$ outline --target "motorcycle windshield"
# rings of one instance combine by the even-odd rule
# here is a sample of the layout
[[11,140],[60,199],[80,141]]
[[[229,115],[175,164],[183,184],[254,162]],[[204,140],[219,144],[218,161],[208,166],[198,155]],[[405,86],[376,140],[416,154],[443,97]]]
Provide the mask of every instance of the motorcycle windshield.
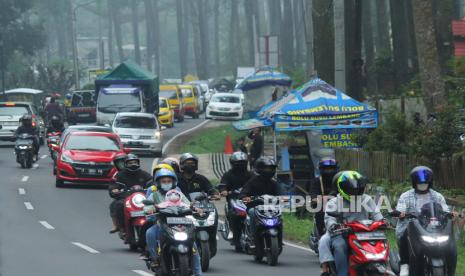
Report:
[[447,217],[440,203],[430,202],[425,204],[421,207],[420,216],[419,220],[421,225],[429,232],[433,233],[438,231],[442,229],[446,223]]

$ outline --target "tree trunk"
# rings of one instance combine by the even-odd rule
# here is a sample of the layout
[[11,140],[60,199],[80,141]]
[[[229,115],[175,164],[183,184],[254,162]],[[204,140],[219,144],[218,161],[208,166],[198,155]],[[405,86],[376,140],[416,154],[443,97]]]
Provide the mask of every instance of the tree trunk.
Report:
[[315,55],[315,51],[314,53],[315,48],[314,43],[316,42],[314,29],[315,23],[315,18],[313,17],[313,13],[315,6],[314,0],[301,0],[301,9],[303,20],[304,31],[305,35],[306,49],[306,74],[307,78],[311,78],[315,73],[315,61],[316,63]]
[[335,39],[334,30],[334,21],[333,0],[313,0],[313,10],[314,40],[315,68],[317,73],[320,78],[331,84],[334,84],[335,60],[335,52],[334,43]]
[[282,60],[283,60],[282,64],[284,68],[288,71],[292,71],[295,65],[294,56],[294,45],[293,32],[294,28],[293,23],[292,2],[289,0],[283,0],[283,19],[281,22],[281,37],[282,42],[281,46],[282,52]]
[[154,53],[153,48],[154,50],[154,42],[155,44],[153,30],[154,25],[153,18],[153,14],[154,14],[152,2],[151,0],[144,0],[145,19],[146,27],[146,64],[147,70],[152,71],[152,64]]
[[334,50],[335,54],[334,59],[335,63],[334,67],[334,71],[335,75],[334,80],[335,87],[343,91],[347,90],[346,89],[346,52],[347,52],[345,40],[346,40],[345,21],[345,12],[346,0],[334,0],[334,43],[335,45]]
[[218,75],[221,70],[220,65],[220,52],[219,31],[219,26],[220,6],[220,1],[214,0],[214,27],[213,25],[214,30],[213,31],[214,35],[214,39],[213,43],[214,47],[214,56],[216,72],[215,76],[219,76]]
[[454,5],[452,0],[432,0],[433,10],[433,18],[435,23],[436,33],[436,38],[438,49],[439,61],[441,65],[441,69],[443,74],[447,73],[449,70],[449,63],[450,59],[453,55],[454,50],[453,47],[452,21],[454,20]]
[[209,35],[208,24],[206,15],[207,5],[206,0],[198,0],[197,4],[198,8],[199,34],[200,43],[201,63],[201,75],[199,75],[200,79],[207,79],[209,75],[208,69],[210,65],[210,56]]
[[281,18],[281,4],[280,0],[268,0],[267,3],[268,3],[269,13],[269,20],[268,18],[269,23],[270,35],[279,36],[280,32]]
[[396,79],[396,91],[399,93],[402,85],[406,83],[410,79],[409,72],[409,51],[407,50],[409,47],[408,41],[409,39],[409,34],[407,26],[408,26],[407,2],[404,0],[390,0],[391,19],[392,27],[393,49],[393,56]]
[[160,34],[160,21],[159,4],[159,0],[153,0],[153,29],[152,33],[153,37],[153,53],[155,57],[154,63],[154,69],[153,69],[157,76],[161,76],[160,67],[160,47],[162,42]]
[[108,47],[109,65],[112,69],[114,65],[114,53],[113,34],[113,14],[111,6],[111,0],[107,0],[108,20]]
[[115,37],[119,59],[119,62],[122,63],[125,59],[125,57],[122,45],[122,32],[121,28],[120,11],[120,6],[116,3],[111,3],[113,4],[108,3],[110,6],[111,11],[113,15],[112,17],[113,19],[114,25]]
[[132,0],[130,1],[131,13],[131,19],[133,35],[134,48],[134,52],[135,62],[140,65],[141,63],[141,58],[140,45],[139,38],[138,17],[138,1],[136,0]]
[[194,56],[197,76],[201,79],[203,79],[203,73],[204,75],[202,64],[203,60],[201,46],[200,29],[199,25],[200,25],[199,11],[198,8],[199,8],[194,1],[189,1],[189,8],[191,12],[191,23],[193,30],[193,42]]
[[246,22],[246,26],[247,48],[247,53],[246,60],[248,61],[246,65],[251,66],[253,66],[254,62],[255,51],[254,46],[254,17],[256,5],[256,0],[246,0],[243,6],[244,8]]
[[438,51],[435,34],[436,32],[433,17],[432,4],[430,0],[412,0],[413,15],[415,28],[420,76],[420,80],[425,99],[425,103],[429,112],[443,108],[445,103],[445,86],[443,81],[441,78],[441,67],[439,61]]
[[178,38],[179,52],[180,72],[180,76],[182,80],[187,74],[187,42],[186,31],[184,28],[184,20],[186,20],[182,17],[184,16],[183,7],[184,1],[182,0],[176,0],[176,8],[177,26]]
[[239,24],[238,17],[238,1],[234,0],[230,0],[231,7],[230,28],[229,35],[229,39],[228,43],[229,47],[229,53],[230,61],[229,59],[230,70],[233,75],[237,74],[236,70],[238,65],[238,52],[240,51],[239,47],[238,49],[239,41],[237,41],[238,25]]
[[293,8],[294,20],[293,25],[294,23],[294,31],[295,55],[295,65],[298,70],[303,64],[303,43],[304,45],[303,37],[304,39],[305,35],[303,32],[302,8],[301,5],[302,1],[300,0],[294,0],[292,4]]
[[377,79],[375,67],[375,54],[373,34],[373,15],[371,12],[371,7],[372,3],[376,3],[369,0],[363,0],[362,5],[363,13],[363,38],[365,53],[365,71],[367,94],[372,95],[376,94],[377,90]]
[[376,0],[377,16],[377,29],[376,50],[377,56],[391,56],[391,46],[390,37],[389,30],[390,32],[389,25],[389,11],[388,4],[387,0]]
[[346,31],[346,68],[349,68],[346,73],[347,83],[347,93],[356,100],[363,100],[362,81],[362,69],[363,65],[362,54],[362,32],[361,28],[362,10],[362,0],[352,0],[350,1],[346,1],[345,13]]

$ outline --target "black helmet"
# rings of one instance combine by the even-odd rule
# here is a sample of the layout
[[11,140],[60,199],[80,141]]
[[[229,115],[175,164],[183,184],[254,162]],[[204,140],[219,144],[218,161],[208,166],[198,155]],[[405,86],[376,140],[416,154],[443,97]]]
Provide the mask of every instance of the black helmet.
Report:
[[60,127],[61,121],[61,120],[58,116],[54,115],[52,116],[50,121],[52,126],[56,128]]
[[336,181],[339,194],[346,200],[350,201],[352,196],[360,196],[364,194],[365,188],[368,181],[364,176],[359,173],[355,171],[344,171],[337,179]]
[[318,166],[319,170],[321,175],[333,175],[337,173],[338,169],[338,164],[336,160],[332,158],[326,158],[328,157],[320,159]]
[[127,157],[127,156],[125,153],[124,155],[120,155],[115,157],[113,161],[113,163],[115,167],[118,171],[120,171],[124,170],[125,166],[125,161]]
[[[126,169],[133,172],[140,170],[140,160],[138,156],[134,154],[128,154],[125,160],[124,164]],[[131,161],[137,161],[138,164],[137,165],[133,165],[129,166],[128,163]]]
[[25,114],[21,117],[20,121],[23,126],[32,126],[32,115],[29,114]]
[[[185,153],[180,156],[180,166],[182,171],[193,172],[197,170],[198,170],[198,162],[199,160],[197,156],[191,153]],[[195,165],[193,166],[186,166],[185,162],[189,160],[191,160],[195,161]]]
[[243,170],[243,171],[247,170],[248,160],[247,154],[243,153],[245,152],[237,151],[239,152],[235,152],[231,155],[229,160],[232,168],[234,169],[232,170]]
[[412,185],[416,192],[421,193],[426,193],[433,185],[433,171],[429,168],[425,166],[418,166],[414,168],[413,168],[410,174]]
[[272,157],[268,157],[264,156],[266,157],[261,157],[257,159],[254,163],[254,168],[256,173],[266,178],[270,178],[270,179],[275,175],[277,166],[275,161]]

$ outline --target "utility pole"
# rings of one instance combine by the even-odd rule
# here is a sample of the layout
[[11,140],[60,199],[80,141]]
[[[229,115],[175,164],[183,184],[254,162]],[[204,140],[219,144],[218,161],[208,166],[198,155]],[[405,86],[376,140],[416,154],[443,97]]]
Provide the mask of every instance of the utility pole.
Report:
[[78,6],[75,7],[73,7],[72,3],[70,6],[72,10],[71,9],[72,23],[72,34],[73,54],[73,61],[74,75],[75,89],[78,90],[80,89],[79,66],[78,61],[77,36],[76,29],[76,10]]
[[1,90],[2,100],[4,100],[6,99],[5,94],[5,87],[6,89],[5,80],[6,82],[5,73],[5,67],[4,48],[4,42],[3,38],[0,33],[0,61],[1,79],[1,84],[2,82]]
[[345,33],[345,0],[334,0],[334,23],[335,53],[335,87],[345,92],[346,88],[346,64]]

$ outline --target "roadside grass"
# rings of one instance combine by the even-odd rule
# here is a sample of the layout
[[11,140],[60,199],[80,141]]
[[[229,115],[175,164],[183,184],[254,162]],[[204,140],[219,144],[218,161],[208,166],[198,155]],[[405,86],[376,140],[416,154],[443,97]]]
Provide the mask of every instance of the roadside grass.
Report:
[[185,144],[181,147],[181,152],[191,152],[197,154],[201,154],[223,152],[227,135],[229,135],[234,146],[235,141],[242,136],[246,135],[246,133],[235,130],[231,124],[221,126],[207,129],[192,136],[190,140]]
[[287,240],[298,243],[302,243],[307,246],[310,232],[313,228],[313,221],[309,218],[304,218],[302,219],[297,217],[292,213],[283,213],[283,224],[284,238]]

